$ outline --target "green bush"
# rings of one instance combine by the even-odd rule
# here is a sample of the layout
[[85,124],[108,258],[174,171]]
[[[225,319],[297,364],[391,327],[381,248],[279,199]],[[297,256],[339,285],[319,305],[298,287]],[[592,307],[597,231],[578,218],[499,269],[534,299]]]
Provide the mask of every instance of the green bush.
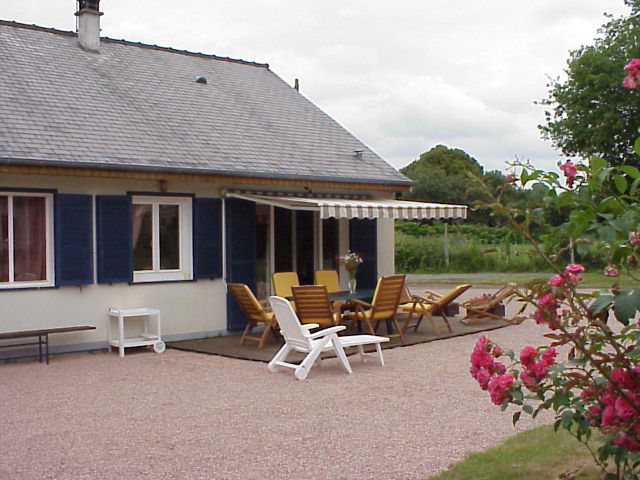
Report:
[[396,231],[395,259],[396,265],[396,271],[406,273],[450,273],[499,272],[537,272],[546,270],[545,264],[532,250],[528,245],[514,245],[506,243],[502,245],[492,245],[460,233],[449,234],[449,266],[445,266],[444,247],[444,239],[442,234],[426,235],[419,238]]
[[[515,233],[508,227],[494,227],[485,225],[471,224],[464,224],[462,225],[448,225],[448,233],[452,235],[459,234],[470,237],[482,243],[491,245],[507,243],[516,244],[521,244],[526,242],[522,235]],[[435,236],[444,234],[445,226],[443,222],[434,222],[433,224],[410,221],[398,221],[395,226],[396,232],[400,232],[418,238],[422,238],[426,236]]]

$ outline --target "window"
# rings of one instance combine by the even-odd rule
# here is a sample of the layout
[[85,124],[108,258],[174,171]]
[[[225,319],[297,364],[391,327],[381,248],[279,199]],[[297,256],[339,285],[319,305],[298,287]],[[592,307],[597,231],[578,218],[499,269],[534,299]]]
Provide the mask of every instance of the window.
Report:
[[179,197],[166,197],[134,196],[132,200],[131,233],[131,243],[133,251],[133,282],[141,282],[175,280],[188,280],[193,278],[192,267],[192,205],[191,198]]
[[15,192],[8,193],[0,192],[0,288],[6,288],[48,286],[53,284],[52,255],[53,226],[52,221],[52,194],[29,193]]

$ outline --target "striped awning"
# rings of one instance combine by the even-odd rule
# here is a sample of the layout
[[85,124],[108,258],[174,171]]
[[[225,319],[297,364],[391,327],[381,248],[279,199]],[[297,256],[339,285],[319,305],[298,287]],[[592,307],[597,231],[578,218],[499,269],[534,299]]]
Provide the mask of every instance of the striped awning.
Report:
[[228,192],[225,196],[252,201],[261,204],[269,205],[292,210],[319,211],[321,219],[334,218],[373,218],[412,219],[465,219],[467,215],[467,206],[461,205],[431,203],[395,200],[364,200],[329,198],[294,197],[261,195],[256,195]]

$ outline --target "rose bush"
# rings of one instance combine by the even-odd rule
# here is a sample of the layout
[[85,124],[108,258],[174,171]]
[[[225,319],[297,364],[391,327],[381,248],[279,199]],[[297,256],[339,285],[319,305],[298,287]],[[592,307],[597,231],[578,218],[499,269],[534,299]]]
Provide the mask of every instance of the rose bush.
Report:
[[[536,417],[543,409],[555,412],[555,428],[565,428],[592,451],[605,479],[638,479],[640,475],[640,320],[636,320],[640,307],[640,289],[620,289],[616,283],[609,289],[586,293],[579,288],[584,267],[580,264],[556,265],[554,256],[546,256],[529,232],[537,222],[544,222],[549,209],[570,206],[572,210],[568,221],[559,229],[582,254],[592,250],[608,259],[605,275],[617,279],[622,268],[632,279],[639,280],[636,270],[640,256],[640,170],[632,166],[610,166],[603,159],[591,158],[588,164],[578,164],[568,161],[558,166],[564,175],[564,182],[558,173],[538,170],[523,162],[512,165],[520,171],[519,180],[523,187],[533,186],[544,192],[542,204],[526,211],[508,210],[496,196],[492,205],[495,212],[509,215],[515,229],[529,239],[554,272],[547,281],[537,281],[521,286],[519,300],[530,307],[532,320],[549,328],[547,345],[526,347],[517,353],[500,347],[485,336],[479,338],[471,355],[470,373],[489,394],[491,401],[505,410],[510,406],[515,409],[513,419],[516,423],[523,413]],[[640,59],[633,59],[625,68],[624,87],[640,89]],[[600,443],[588,442],[595,435],[599,436]],[[640,156],[640,138],[634,146]]]

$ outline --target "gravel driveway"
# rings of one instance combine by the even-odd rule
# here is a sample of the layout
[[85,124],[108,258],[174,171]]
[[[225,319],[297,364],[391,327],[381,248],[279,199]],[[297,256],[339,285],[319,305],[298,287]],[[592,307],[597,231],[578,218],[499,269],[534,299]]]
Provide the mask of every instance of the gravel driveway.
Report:
[[[33,362],[0,365],[2,417],[0,423],[0,479],[101,479],[105,478],[202,479],[423,479],[464,458],[467,453],[482,450],[515,433],[509,414],[499,412],[468,374],[468,357],[477,336],[472,335],[384,351],[387,365],[381,368],[373,359],[363,365],[357,357],[350,357],[354,373],[348,376],[333,358],[313,368],[307,381],[296,381],[290,371],[269,374],[264,363],[169,350],[162,354],[134,351],[121,360],[116,353],[74,354],[54,358],[49,366]],[[517,347],[541,342],[544,329],[528,322],[490,332],[491,338],[504,346]],[[524,422],[518,428],[530,428],[533,424]]]

